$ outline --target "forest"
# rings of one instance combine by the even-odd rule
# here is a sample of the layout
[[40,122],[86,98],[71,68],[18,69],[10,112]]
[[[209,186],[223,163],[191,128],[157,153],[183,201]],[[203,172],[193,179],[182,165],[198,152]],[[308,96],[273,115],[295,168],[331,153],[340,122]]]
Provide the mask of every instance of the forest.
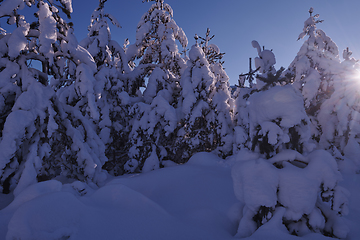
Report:
[[[349,213],[348,205],[349,191],[339,185],[343,174],[360,174],[360,77],[358,60],[354,59],[349,48],[339,51],[337,45],[319,28],[322,21],[311,7],[298,40],[304,43],[287,68],[275,69],[276,53],[263,47],[255,40],[251,43],[257,56],[248,73],[240,73],[238,83],[232,87],[223,65],[224,53],[211,41],[214,37],[209,28],[204,36],[196,35],[194,46],[188,46],[188,37],[175,21],[172,8],[162,0],[146,0],[151,8],[141,17],[136,30],[136,41],[120,43],[111,38],[110,25],[120,26],[115,17],[106,12],[106,0],[101,0],[91,16],[86,39],[78,40],[69,18],[72,13],[72,0],[0,0],[0,17],[8,22],[0,30],[0,192],[18,197],[31,186],[55,180],[64,183],[85,184],[95,189],[103,187],[111,179],[187,164],[192,157],[209,152],[230,166],[235,197],[242,203],[242,217],[238,221],[236,237],[248,237],[281,212],[283,224],[290,234],[301,236],[310,232],[337,238],[346,238],[348,230],[343,217]],[[22,13],[24,8],[30,9],[37,19],[30,23]]]

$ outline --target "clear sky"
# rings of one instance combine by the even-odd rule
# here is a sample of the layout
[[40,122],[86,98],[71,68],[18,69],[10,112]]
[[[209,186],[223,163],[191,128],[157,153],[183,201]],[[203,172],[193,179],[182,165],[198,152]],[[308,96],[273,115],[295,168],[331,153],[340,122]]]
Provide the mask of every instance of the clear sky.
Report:
[[[314,14],[319,13],[324,22],[318,25],[327,35],[333,39],[338,46],[341,54],[344,48],[349,47],[355,58],[360,59],[360,0],[354,0],[256,0],[164,0],[173,8],[175,21],[183,29],[189,40],[189,48],[195,43],[194,34],[204,36],[207,28],[211,28],[211,33],[216,36],[211,42],[218,45],[221,51],[226,53],[224,57],[225,62],[224,66],[232,84],[237,83],[238,75],[248,71],[248,57],[257,57],[257,52],[251,45],[251,40],[257,40],[260,45],[273,50],[277,60],[276,68],[287,67],[295,57],[304,40],[297,41],[297,37],[302,31],[304,22],[309,16],[308,9],[314,7]],[[150,7],[152,2],[144,3],[140,0],[108,0],[105,6],[105,11],[110,13],[117,18],[123,28],[112,27],[112,38],[122,44],[125,38],[129,38],[131,44],[135,42],[136,27],[141,17]],[[74,12],[71,19],[74,23],[75,32],[79,41],[86,36],[91,14],[98,5],[98,0],[73,0],[73,6]]]

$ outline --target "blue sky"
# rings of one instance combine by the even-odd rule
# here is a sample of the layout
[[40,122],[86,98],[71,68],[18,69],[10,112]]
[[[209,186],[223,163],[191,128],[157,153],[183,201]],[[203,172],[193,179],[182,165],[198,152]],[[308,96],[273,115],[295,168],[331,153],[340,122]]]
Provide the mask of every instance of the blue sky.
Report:
[[[183,29],[189,40],[189,48],[195,43],[194,34],[204,36],[207,28],[211,28],[211,33],[216,36],[211,42],[218,45],[221,51],[226,53],[224,57],[225,62],[224,66],[232,84],[237,83],[238,75],[248,71],[248,57],[257,57],[257,52],[251,45],[251,40],[257,40],[260,45],[273,50],[277,60],[276,68],[278,69],[282,66],[287,67],[295,57],[304,40],[297,41],[297,37],[301,33],[304,21],[309,17],[308,9],[314,7],[314,13],[319,13],[324,22],[318,25],[327,35],[333,39],[338,46],[341,54],[344,48],[349,47],[355,58],[360,59],[360,0],[278,0],[274,1],[264,0],[223,0],[219,1],[209,0],[164,0],[174,9],[174,19],[177,23]],[[116,17],[123,28],[112,27],[112,38],[122,44],[125,38],[129,38],[131,44],[135,42],[136,27],[141,17],[150,7],[152,2],[144,3],[140,0],[108,0],[105,6],[105,11],[110,13]],[[79,41],[86,36],[91,14],[98,5],[98,0],[73,0],[73,6],[74,12],[70,21],[74,22],[75,32]]]

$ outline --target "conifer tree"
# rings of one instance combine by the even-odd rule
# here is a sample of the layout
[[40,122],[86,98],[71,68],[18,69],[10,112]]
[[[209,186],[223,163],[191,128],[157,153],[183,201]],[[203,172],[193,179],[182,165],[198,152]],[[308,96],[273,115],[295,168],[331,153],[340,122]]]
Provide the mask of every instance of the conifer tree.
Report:
[[[56,8],[55,3],[40,1],[17,1],[17,4],[12,4],[8,1],[0,6],[2,16],[8,17],[8,24],[16,24],[16,28],[11,34],[7,34],[2,38],[4,42],[2,54],[8,68],[1,72],[10,77],[4,81],[3,87],[10,81],[14,85],[4,101],[7,106],[3,109],[11,109],[11,111],[5,110],[6,114],[0,145],[2,150],[0,180],[3,192],[8,192],[14,190],[16,195],[27,186],[37,181],[45,180],[60,175],[69,176],[80,179],[97,182],[102,180],[101,167],[106,160],[93,129],[89,128],[89,123],[80,116],[70,117],[77,114],[73,108],[68,108],[65,103],[71,98],[72,90],[61,96],[67,101],[58,101],[58,95],[54,91],[65,93],[65,89],[74,88],[76,84],[72,84],[77,76],[81,76],[84,69],[89,68],[94,61],[87,51],[78,45],[70,24],[66,23],[59,15],[59,7],[68,15],[72,12],[71,1],[60,1],[61,6]],[[27,23],[25,16],[19,15],[19,11],[26,4],[30,6],[36,4],[38,11],[36,15],[37,20],[31,24]],[[31,60],[39,61],[42,66],[42,71],[28,66]],[[77,155],[73,159],[65,158],[66,155]],[[53,151],[57,147],[61,148],[61,151]],[[81,126],[85,127],[80,131]]]
[[[185,61],[179,52],[177,42],[185,49],[188,43],[186,36],[182,29],[177,25],[173,18],[173,11],[171,7],[162,0],[147,0],[146,2],[154,1],[155,2],[143,16],[138,24],[136,34],[136,42],[128,47],[127,54],[130,60],[139,59],[139,64],[136,68],[143,72],[141,73],[142,79],[138,77],[139,81],[144,81],[144,77],[150,77],[152,70],[156,67],[160,67],[170,78],[165,80],[174,88],[176,88],[176,82],[179,78],[184,70],[185,65]],[[138,86],[144,86],[144,82],[139,82]],[[148,94],[154,97],[153,90]],[[146,90],[143,95],[147,95]]]
[[174,152],[174,158],[176,162],[186,162],[194,153],[202,151],[213,151],[216,147],[216,143],[215,126],[216,128],[215,112],[211,105],[211,100],[215,92],[215,75],[211,72],[209,63],[207,60],[202,48],[196,44],[192,46],[191,50],[189,52],[189,60],[187,64],[188,65],[180,80],[180,84],[182,89],[179,100],[179,109],[181,112],[181,125],[178,131]]
[[234,101],[231,96],[229,79],[223,67],[224,62],[222,59],[225,53],[221,53],[218,46],[209,42],[213,39],[215,35],[210,36],[210,30],[208,27],[205,38],[195,35],[196,42],[200,39],[199,45],[202,49],[209,64],[209,68],[215,77],[214,94],[210,105],[215,114],[215,123],[214,130],[216,146],[215,152],[221,157],[225,157],[231,153],[232,153],[233,126],[233,115]]
[[322,103],[331,96],[334,90],[333,83],[338,80],[339,74],[338,70],[340,64],[338,47],[336,45],[322,30],[317,28],[318,23],[322,23],[322,20],[318,20],[319,14],[313,15],[313,8],[309,9],[310,17],[305,21],[303,31],[299,36],[298,40],[303,38],[308,37],[303,44],[294,60],[290,65],[289,70],[293,71],[294,77],[294,87],[300,91],[304,97],[306,111],[310,118],[312,123],[312,133],[314,138],[318,141],[322,131],[317,121],[317,115]]
[[[259,57],[255,58],[255,64],[260,73],[256,76],[257,80],[257,88],[248,90],[246,95],[239,95],[237,102],[238,106],[236,123],[244,127],[245,132],[248,133],[248,139],[243,131],[238,130],[242,141],[235,140],[237,144],[236,149],[242,148],[238,143],[244,144],[253,151],[259,152],[269,158],[284,149],[292,149],[302,153],[304,148],[303,144],[306,144],[310,136],[309,126],[309,120],[304,109],[302,96],[290,85],[283,85],[290,82],[288,78],[282,75],[284,69],[275,70],[274,65],[276,63],[275,56],[270,50],[265,49],[261,50],[260,46],[257,41],[252,41],[252,45],[258,50]],[[277,106],[276,108],[271,106]]]
[[[338,159],[339,166],[342,167],[348,165],[344,170],[348,171],[352,169],[351,171],[356,171],[360,170],[360,162],[358,161],[359,147],[359,136],[360,130],[358,126],[360,121],[359,116],[359,102],[360,100],[358,72],[359,65],[355,59],[351,57],[352,53],[348,48],[343,51],[343,56],[344,60],[341,64],[340,75],[339,79],[333,84],[334,92],[330,97],[324,101],[318,114],[317,118],[322,130],[319,143],[321,148],[327,149]],[[352,159],[349,163],[348,159]]]
[[133,115],[134,119],[130,136],[131,147],[129,153],[129,160],[126,165],[127,171],[138,171],[142,170],[147,171],[160,167],[163,160],[168,158],[168,152],[171,148],[177,124],[177,118],[175,108],[177,104],[177,96],[180,90],[179,80],[184,70],[185,65],[185,61],[178,50],[177,41],[181,44],[184,49],[187,45],[187,39],[182,29],[178,27],[176,23],[172,18],[173,12],[170,6],[161,0],[156,0],[147,13],[144,14],[138,25],[136,36],[136,43],[128,47],[127,54],[132,59],[139,58],[139,64],[134,71],[143,71],[142,78],[146,78],[148,82],[143,94],[144,102],[136,103],[133,108]]
[[127,154],[128,137],[130,130],[130,122],[129,111],[134,97],[131,97],[127,84],[133,73],[132,69],[126,55],[126,49],[122,47],[114,40],[112,40],[108,20],[117,27],[121,27],[116,18],[104,11],[106,0],[100,0],[99,5],[94,11],[91,18],[91,22],[88,28],[89,32],[87,38],[83,39],[80,43],[93,57],[97,67],[94,77],[95,78],[94,91],[97,108],[99,112],[99,120],[95,119],[96,130],[106,147],[106,155],[109,159],[104,168],[114,175],[118,175],[123,173],[124,158]]

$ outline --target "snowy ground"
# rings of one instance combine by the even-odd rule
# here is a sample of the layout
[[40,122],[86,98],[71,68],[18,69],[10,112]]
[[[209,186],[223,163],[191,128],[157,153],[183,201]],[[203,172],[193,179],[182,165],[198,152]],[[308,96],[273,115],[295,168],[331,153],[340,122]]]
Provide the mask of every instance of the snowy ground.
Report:
[[[63,184],[55,180],[39,183],[31,186],[19,194],[13,201],[9,195],[0,195],[0,239],[42,240],[63,239],[79,240],[104,239],[180,239],[194,239],[219,240],[234,239],[238,226],[242,204],[235,198],[230,164],[208,153],[198,153],[187,164],[165,168],[142,174],[123,176],[112,179],[103,187],[96,189],[79,182]],[[349,201],[350,214],[345,218],[351,230],[347,239],[359,239],[360,233],[360,174],[356,175],[346,175],[342,183],[352,194]],[[318,234],[310,234],[301,238],[290,235],[275,214],[271,221],[264,225],[246,240],[269,239],[283,240],[294,239],[316,240],[331,239]]]

